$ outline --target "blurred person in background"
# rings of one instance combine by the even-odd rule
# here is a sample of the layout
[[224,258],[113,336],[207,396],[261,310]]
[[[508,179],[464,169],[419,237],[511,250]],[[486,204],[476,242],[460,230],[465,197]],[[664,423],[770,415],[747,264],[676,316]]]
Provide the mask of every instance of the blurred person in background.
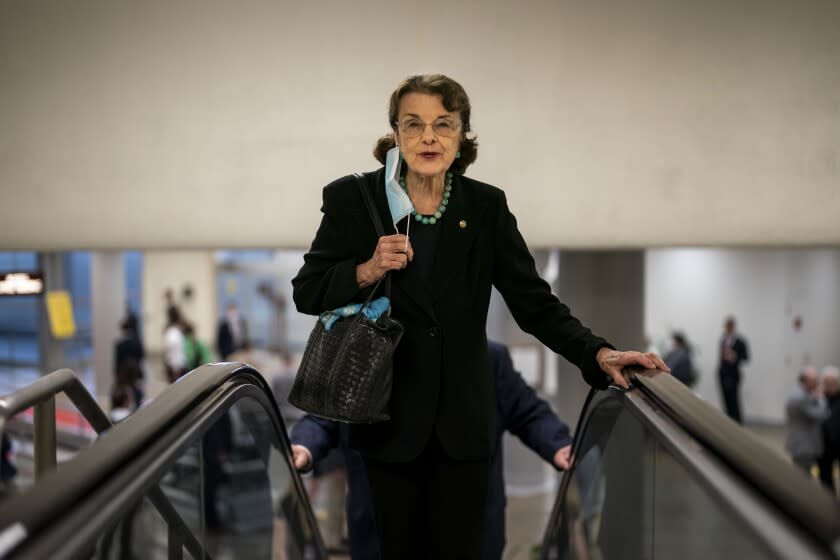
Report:
[[13,451],[12,442],[5,430],[2,434],[2,448],[0,448],[0,497],[9,493],[12,487],[15,476],[16,477],[18,470],[12,458]]
[[[489,367],[496,385],[497,411],[495,431],[496,445],[489,469],[489,480],[482,560],[497,560],[501,558],[505,545],[505,489],[503,463],[502,437],[505,431],[517,436],[522,442],[555,468],[564,470],[570,468],[572,439],[568,426],[559,419],[547,402],[541,399],[514,368],[508,348],[499,343],[488,341]],[[364,464],[359,454],[347,446],[345,428],[339,423],[306,415],[292,431],[290,438],[295,468],[304,472],[319,463],[331,449],[340,446],[346,457],[348,479],[347,508],[348,527],[352,560],[378,560],[380,556],[375,528],[373,504],[368,486]]]
[[834,366],[825,366],[822,371],[823,392],[825,397],[829,416],[822,423],[823,445],[823,452],[818,461],[821,482],[834,494],[836,494],[834,482],[834,466],[840,459],[840,369]]
[[672,333],[672,348],[664,358],[665,363],[671,368],[671,374],[676,378],[687,386],[692,387],[696,384],[697,377],[692,360],[692,351],[684,334],[678,332]]
[[229,361],[230,355],[243,348],[247,343],[247,326],[245,321],[240,314],[237,305],[233,302],[229,302],[226,307],[226,312],[224,317],[220,320],[217,331],[216,344],[217,351],[222,361]]
[[134,412],[138,405],[133,399],[133,391],[130,386],[122,385],[116,385],[112,391],[111,396],[111,409],[109,413],[109,418],[113,424],[117,424],[126,418]]
[[167,288],[164,293],[165,305],[165,313],[168,318],[172,312],[180,314],[180,308],[179,308],[175,298],[174,292],[171,288]]
[[786,405],[787,434],[785,445],[794,463],[810,474],[813,467],[823,452],[823,437],[822,426],[823,422],[828,416],[828,411],[825,399],[820,391],[819,374],[815,367],[805,367],[801,372],[796,385],[788,398]]
[[133,401],[137,407],[141,404],[144,396],[142,385],[144,376],[143,369],[143,362],[145,355],[144,349],[137,335],[137,325],[127,318],[122,321],[120,326],[121,334],[115,345],[114,356],[114,366],[115,386],[121,386],[130,387],[133,393]]
[[184,360],[185,366],[182,374],[193,370],[204,364],[214,362],[215,359],[207,344],[197,338],[194,327],[191,323],[184,321],[182,324],[184,347]]
[[184,351],[185,346],[182,323],[182,319],[177,307],[170,305],[167,309],[167,323],[164,332],[163,339],[163,358],[165,371],[168,381],[173,382],[182,374],[186,366],[186,359]]
[[142,347],[142,337],[139,318],[132,308],[130,303],[126,301],[125,316],[122,323],[133,335],[140,343]]
[[719,381],[724,405],[727,415],[738,423],[742,423],[742,419],[739,390],[741,379],[741,364],[749,360],[749,352],[746,340],[736,333],[736,322],[734,317],[728,317],[725,321],[723,334],[720,344]]

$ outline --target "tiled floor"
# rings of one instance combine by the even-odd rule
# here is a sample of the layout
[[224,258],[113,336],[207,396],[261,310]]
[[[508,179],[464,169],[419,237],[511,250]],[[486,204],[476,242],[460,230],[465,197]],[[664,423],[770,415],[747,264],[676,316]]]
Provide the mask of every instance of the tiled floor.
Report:
[[541,542],[556,496],[555,492],[527,497],[509,497],[506,510],[507,538],[507,543],[504,554],[504,559],[529,559],[532,549]]

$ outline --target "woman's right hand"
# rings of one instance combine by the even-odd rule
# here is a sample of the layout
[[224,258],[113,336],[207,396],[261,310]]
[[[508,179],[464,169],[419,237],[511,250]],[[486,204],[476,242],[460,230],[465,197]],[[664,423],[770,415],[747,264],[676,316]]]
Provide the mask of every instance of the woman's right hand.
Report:
[[413,259],[413,249],[404,234],[395,234],[380,237],[373,255],[368,261],[357,266],[356,271],[357,282],[361,288],[374,284],[388,272],[392,270],[399,270],[405,268]]

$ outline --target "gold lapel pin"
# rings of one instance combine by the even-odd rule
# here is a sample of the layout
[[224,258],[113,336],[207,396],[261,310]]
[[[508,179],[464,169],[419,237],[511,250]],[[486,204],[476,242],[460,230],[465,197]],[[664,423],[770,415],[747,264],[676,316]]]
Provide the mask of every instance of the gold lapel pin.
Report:
[[467,227],[467,223],[466,220],[461,220],[459,223],[459,225],[461,229],[465,229]]

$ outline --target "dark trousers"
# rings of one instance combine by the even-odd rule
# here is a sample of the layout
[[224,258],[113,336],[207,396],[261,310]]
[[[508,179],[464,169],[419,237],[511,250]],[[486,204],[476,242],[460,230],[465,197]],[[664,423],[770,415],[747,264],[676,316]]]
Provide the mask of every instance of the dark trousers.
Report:
[[719,377],[720,385],[726,414],[736,422],[742,423],[739,393],[739,384],[740,380],[735,376],[728,374],[721,374]]
[[470,559],[481,559],[486,501],[488,485],[489,459],[478,461],[456,461],[447,456],[434,434],[421,455],[410,462],[398,463],[387,463],[366,458],[364,460],[375,510],[376,524],[383,560]]
[[817,461],[821,481],[833,495],[836,493],[834,484],[833,475],[834,465],[836,461],[840,460],[835,450],[830,448],[829,444],[826,444],[824,453]]
[[347,498],[346,502],[348,535],[349,539],[350,556],[352,560],[381,560],[377,535],[373,504],[364,463],[361,455],[356,451],[342,444],[347,472]]

